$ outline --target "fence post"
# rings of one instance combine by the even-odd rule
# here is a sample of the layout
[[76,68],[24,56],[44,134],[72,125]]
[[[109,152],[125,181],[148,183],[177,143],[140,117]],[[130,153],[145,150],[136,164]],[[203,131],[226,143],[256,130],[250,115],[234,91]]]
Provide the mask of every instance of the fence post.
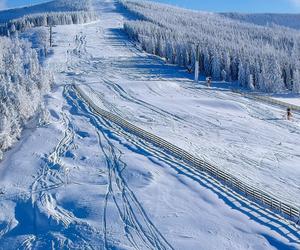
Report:
[[280,205],[279,210],[281,214],[282,212],[282,205],[281,201],[279,203]]
[[271,208],[273,208],[273,199],[271,199]]

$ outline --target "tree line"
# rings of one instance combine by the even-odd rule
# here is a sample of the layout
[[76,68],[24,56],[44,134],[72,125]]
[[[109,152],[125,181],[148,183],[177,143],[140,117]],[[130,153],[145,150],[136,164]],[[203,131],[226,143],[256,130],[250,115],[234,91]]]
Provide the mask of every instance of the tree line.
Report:
[[[0,24],[0,35],[5,36],[9,36],[18,32],[22,32],[33,27],[60,25],[64,25],[77,24],[85,23],[96,19],[97,17],[93,10],[92,5],[90,0],[58,0],[48,3],[42,4],[30,7],[23,8],[14,10],[9,11],[3,11],[3,13],[0,12],[0,19],[6,20]],[[14,18],[9,18],[11,16]],[[29,14],[32,12],[33,14]]]
[[0,26],[0,35],[9,36],[18,32],[22,32],[33,27],[63,25],[79,24],[89,22],[96,19],[96,15],[92,12],[80,11],[73,12],[54,12],[31,15],[28,15],[17,19],[11,20]]
[[[21,9],[21,17],[9,20],[0,26],[0,34],[6,35],[0,38],[0,160],[4,151],[8,149],[20,138],[22,129],[29,119],[41,111],[42,99],[43,95],[49,92],[53,80],[52,73],[46,70],[43,65],[48,50],[49,34],[44,28],[30,28],[41,26],[73,24],[85,23],[96,18],[91,6],[90,0],[83,1],[79,0],[57,0],[34,8],[42,11],[33,15],[23,15],[23,13],[30,11],[30,7]],[[12,16],[18,16],[18,10],[14,10]],[[43,5],[47,10],[53,12],[43,12]],[[4,11],[5,15],[10,11]]]
[[22,129],[27,120],[34,115],[40,106],[42,95],[49,91],[52,80],[51,74],[45,71],[41,64],[36,50],[31,48],[31,44],[27,41],[15,38],[0,37],[0,160],[2,155],[2,152],[12,146],[15,141],[20,137]]
[[144,1],[126,0],[120,2],[122,7],[133,13],[137,20],[128,21],[123,25],[130,38],[140,43],[143,49],[149,53],[165,58],[168,62],[192,69],[195,63],[196,51],[196,46],[199,46],[200,71],[207,76],[211,76],[214,80],[231,82],[237,80],[242,87],[269,92],[279,92],[288,90],[296,93],[300,93],[300,43],[300,32],[289,28],[278,26],[263,26],[237,21],[226,17],[220,14],[192,11],[178,8],[167,5]]

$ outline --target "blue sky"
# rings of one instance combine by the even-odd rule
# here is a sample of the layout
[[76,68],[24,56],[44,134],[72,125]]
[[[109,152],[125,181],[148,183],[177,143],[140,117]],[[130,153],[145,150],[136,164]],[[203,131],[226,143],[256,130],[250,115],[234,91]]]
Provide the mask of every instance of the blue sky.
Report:
[[0,9],[8,8],[12,8],[20,6],[22,6],[26,5],[39,3],[43,2],[47,2],[47,0],[0,0]]
[[[234,11],[245,12],[269,12],[292,13],[300,13],[300,0],[155,0],[159,2],[170,3],[175,5],[193,9],[222,12]],[[44,2],[46,0],[0,0],[0,9],[26,5],[32,3]]]
[[170,3],[192,9],[221,12],[230,12],[234,11],[241,12],[274,12],[279,13],[277,12],[284,13],[300,13],[300,0],[155,0],[159,2]]

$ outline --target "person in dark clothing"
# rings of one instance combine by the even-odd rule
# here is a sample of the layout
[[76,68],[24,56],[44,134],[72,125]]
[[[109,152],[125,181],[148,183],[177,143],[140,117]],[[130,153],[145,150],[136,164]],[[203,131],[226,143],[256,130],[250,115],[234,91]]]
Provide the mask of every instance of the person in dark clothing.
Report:
[[212,78],[211,77],[207,77],[206,79],[207,83],[207,87],[211,87]]
[[291,108],[287,108],[287,120],[291,120],[292,119],[292,115]]

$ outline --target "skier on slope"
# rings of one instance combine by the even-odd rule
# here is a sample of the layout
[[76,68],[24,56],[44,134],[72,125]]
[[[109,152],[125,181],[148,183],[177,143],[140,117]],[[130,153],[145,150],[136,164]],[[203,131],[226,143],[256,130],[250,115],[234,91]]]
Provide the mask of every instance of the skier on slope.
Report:
[[207,87],[211,87],[211,83],[212,79],[211,77],[207,77],[206,80],[207,83]]
[[292,119],[292,115],[291,108],[287,108],[287,120],[291,121],[290,120]]

